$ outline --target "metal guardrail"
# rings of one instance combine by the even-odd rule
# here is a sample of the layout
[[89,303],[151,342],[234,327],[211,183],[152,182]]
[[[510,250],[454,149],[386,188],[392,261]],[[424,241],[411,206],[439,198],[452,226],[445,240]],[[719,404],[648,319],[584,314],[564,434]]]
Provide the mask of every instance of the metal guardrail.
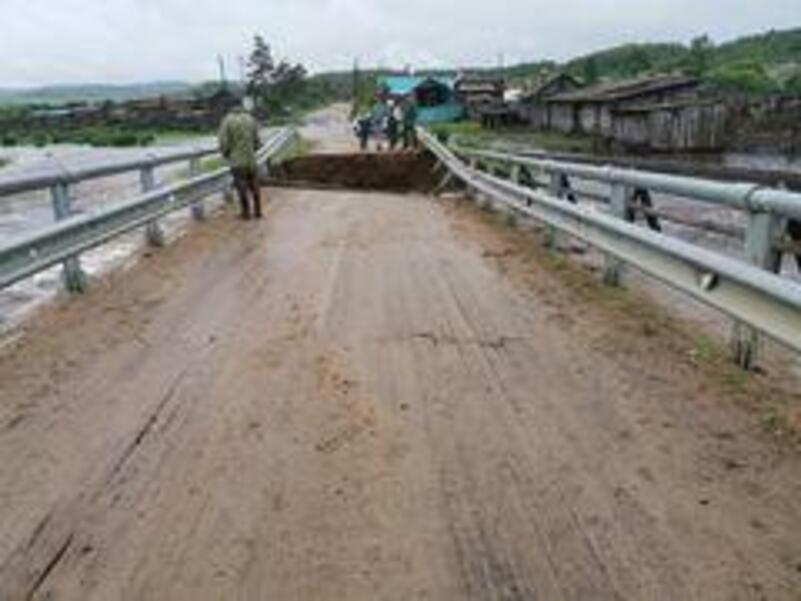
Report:
[[173,163],[202,158],[213,155],[219,152],[216,144],[210,143],[196,147],[172,150],[164,152],[153,152],[139,159],[126,159],[69,168],[71,167],[56,165],[43,172],[13,177],[0,177],[0,197],[48,188],[54,185],[66,183],[72,184],[87,180],[116,175],[145,168],[154,168]]
[[[210,195],[230,189],[231,181],[229,169],[221,168],[207,174],[200,174],[200,158],[216,153],[210,149],[196,150],[172,154],[150,161],[129,161],[116,164],[90,167],[69,173],[63,173],[60,180],[55,174],[0,182],[0,195],[15,192],[50,188],[55,212],[58,222],[22,238],[0,246],[0,289],[57,264],[63,262],[65,267],[65,284],[70,291],[79,292],[86,288],[86,279],[80,267],[79,254],[139,227],[146,226],[150,245],[159,246],[165,242],[157,221],[162,216],[191,206],[194,218],[201,219],[205,217],[201,201]],[[111,205],[97,212],[75,216],[70,212],[69,185],[90,178],[117,174],[134,169],[139,169],[143,192],[141,196]],[[190,179],[156,189],[153,171],[156,166],[190,158]],[[293,129],[282,129],[272,133],[258,153],[259,164],[265,164],[280,153],[296,137]]]
[[456,148],[455,152],[460,155],[480,159],[514,164],[535,169],[548,174],[563,174],[586,180],[612,184],[617,183],[634,188],[641,188],[690,198],[700,201],[752,212],[770,213],[783,217],[801,218],[801,194],[750,183],[728,183],[697,178],[613,167],[606,167],[544,159],[539,159],[505,153]]
[[[551,233],[548,237],[551,243],[555,232],[560,231],[590,243],[608,255],[603,279],[612,285],[619,282],[623,264],[629,264],[706,304],[722,311],[737,320],[733,348],[736,361],[745,368],[754,363],[759,345],[758,332],[763,333],[797,351],[801,351],[801,286],[768,271],[774,259],[774,244],[780,224],[789,216],[801,215],[801,195],[744,184],[729,184],[624,170],[537,160],[481,151],[464,152],[472,160],[504,161],[538,168],[551,175],[551,186],[547,194],[481,171],[465,163],[427,131],[421,129],[419,136],[423,143],[454,176],[466,184],[470,190],[483,194],[545,224]],[[750,215],[747,248],[750,264],[638,226],[623,220],[631,189],[635,186],[672,193],[747,210]],[[565,172],[610,184],[610,213],[563,201],[559,196],[560,178]]]

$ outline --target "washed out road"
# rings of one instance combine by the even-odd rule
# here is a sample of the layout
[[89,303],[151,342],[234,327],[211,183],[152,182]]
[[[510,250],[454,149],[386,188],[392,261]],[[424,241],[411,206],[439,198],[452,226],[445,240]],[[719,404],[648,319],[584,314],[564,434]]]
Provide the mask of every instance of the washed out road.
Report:
[[468,208],[423,196],[337,191],[272,190],[265,221],[244,223],[222,214],[128,271],[97,283],[88,296],[45,310],[0,351],[0,599],[112,600],[606,600],[801,600],[801,473],[797,456],[776,446],[687,362],[660,348],[658,331],[649,343],[614,327],[614,317],[589,304],[573,307],[558,275],[524,263],[502,229]]

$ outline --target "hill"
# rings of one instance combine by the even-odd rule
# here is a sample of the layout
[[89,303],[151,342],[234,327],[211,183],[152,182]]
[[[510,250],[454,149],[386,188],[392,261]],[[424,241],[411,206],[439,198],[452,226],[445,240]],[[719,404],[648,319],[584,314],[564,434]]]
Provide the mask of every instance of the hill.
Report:
[[0,105],[24,105],[37,104],[60,105],[73,102],[97,102],[110,100],[114,102],[166,95],[170,96],[186,94],[192,91],[197,85],[186,82],[169,81],[165,82],[151,82],[122,85],[92,84],[68,85],[55,85],[36,88],[0,88]]
[[[656,73],[679,72],[697,75],[723,87],[746,92],[785,92],[801,93],[801,28],[780,31],[771,31],[718,44],[706,36],[698,37],[689,44],[665,43],[626,44],[579,57],[560,65],[554,64],[549,70],[562,69],[589,83],[599,79],[619,79]],[[507,70],[507,77],[514,81],[536,78],[548,63],[539,63],[529,70],[517,66]]]

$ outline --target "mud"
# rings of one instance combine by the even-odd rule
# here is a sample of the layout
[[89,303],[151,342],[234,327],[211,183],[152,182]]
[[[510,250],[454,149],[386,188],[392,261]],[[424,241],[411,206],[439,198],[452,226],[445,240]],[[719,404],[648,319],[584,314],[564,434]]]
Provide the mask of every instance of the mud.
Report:
[[363,190],[379,190],[397,192],[429,192],[437,186],[439,180],[434,172],[435,162],[431,156],[421,153],[388,152],[384,153],[340,154],[324,154],[304,156],[290,160],[283,164],[277,174],[279,183],[285,182],[300,186]]

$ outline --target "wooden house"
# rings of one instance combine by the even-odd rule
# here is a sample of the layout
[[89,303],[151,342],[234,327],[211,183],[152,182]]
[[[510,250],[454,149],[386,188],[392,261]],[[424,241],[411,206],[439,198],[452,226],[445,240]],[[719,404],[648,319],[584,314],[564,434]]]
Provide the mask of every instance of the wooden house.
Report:
[[566,72],[541,77],[530,90],[524,92],[517,104],[517,112],[521,121],[529,124],[538,129],[549,129],[547,100],[554,96],[575,91],[581,87],[580,82]]
[[607,82],[583,89],[555,95],[547,99],[548,112],[547,121],[549,128],[565,133],[580,133],[611,137],[613,133],[613,112],[629,107],[650,104],[658,104],[690,99],[696,96],[701,82],[693,77],[668,75],[613,82]]
[[460,76],[454,84],[456,99],[464,106],[467,116],[472,119],[478,118],[489,107],[497,107],[504,104],[505,84],[502,79],[485,78],[474,76]]

